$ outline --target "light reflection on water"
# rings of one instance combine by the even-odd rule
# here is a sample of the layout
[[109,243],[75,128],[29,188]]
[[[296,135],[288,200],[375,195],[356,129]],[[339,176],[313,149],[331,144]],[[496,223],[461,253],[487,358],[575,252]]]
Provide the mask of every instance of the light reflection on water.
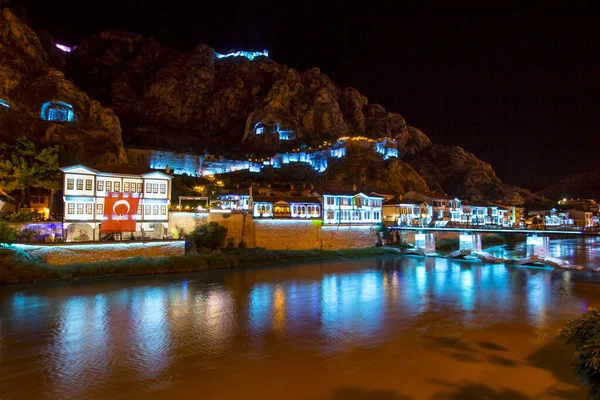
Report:
[[[600,248],[600,238],[593,236],[574,239],[560,239],[550,236],[550,256],[560,258],[566,260],[573,264],[591,268],[600,266],[600,264],[597,260],[597,255]],[[510,258],[521,258],[526,256],[526,250],[525,241],[515,244],[497,246],[487,249],[488,252],[497,257]]]
[[[0,295],[0,392],[16,398],[55,397],[67,392],[76,398],[110,396],[116,389],[140,395],[173,385],[196,387],[224,381],[229,375],[239,373],[239,365],[256,360],[286,357],[290,354],[309,354],[303,361],[309,369],[312,357],[336,358],[356,347],[375,348],[403,336],[408,343],[422,332],[470,328],[508,322],[554,333],[557,325],[577,315],[587,307],[600,305],[600,293],[584,291],[586,282],[599,282],[599,278],[587,273],[518,268],[510,266],[476,264],[437,259],[387,257],[362,260],[331,262],[274,268],[221,271],[159,277],[127,278],[77,283],[56,283],[4,288]],[[210,378],[200,371],[210,371]]]

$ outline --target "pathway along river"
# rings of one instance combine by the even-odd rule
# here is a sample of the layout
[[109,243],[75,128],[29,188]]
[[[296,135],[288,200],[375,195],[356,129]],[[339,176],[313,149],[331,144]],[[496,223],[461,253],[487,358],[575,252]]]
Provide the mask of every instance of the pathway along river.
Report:
[[[189,274],[104,279],[81,282],[58,282],[0,288],[0,399],[174,398],[179,399],[381,399],[385,400],[466,398],[471,399],[585,398],[585,392],[578,386],[569,366],[571,354],[556,339],[556,333],[566,320],[580,315],[590,306],[600,306],[600,277],[589,272],[557,271],[431,259],[390,257],[303,264],[293,266],[212,271]],[[560,242],[567,255],[572,250],[572,263],[591,264],[598,244],[593,238]]]

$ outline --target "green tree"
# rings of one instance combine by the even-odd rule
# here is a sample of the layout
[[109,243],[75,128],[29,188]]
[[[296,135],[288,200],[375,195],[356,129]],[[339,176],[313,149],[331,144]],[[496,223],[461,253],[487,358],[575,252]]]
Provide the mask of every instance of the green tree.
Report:
[[25,137],[21,137],[16,140],[14,144],[0,143],[0,189],[7,191],[21,190],[21,201],[18,208],[29,202],[29,192],[30,188],[41,188],[50,190],[51,194],[49,204],[51,209],[55,191],[60,188],[60,176],[58,160],[58,146],[52,146],[41,149],[38,149],[35,144]]
[[566,345],[573,344],[576,350],[573,361],[573,368],[575,373],[590,390],[588,398],[595,400],[600,399],[600,310],[592,308],[590,308],[587,313],[576,319],[567,322],[564,328],[559,333],[561,339]]
[[36,212],[26,208],[22,208],[17,211],[13,213],[6,215],[5,219],[11,222],[31,222],[36,221],[34,222],[44,221],[44,217],[45,217],[43,213]]
[[15,241],[16,237],[16,230],[10,227],[8,223],[6,221],[0,220],[0,246],[2,246],[8,243]]
[[187,235],[187,240],[192,242],[192,246],[196,249],[207,248],[207,249],[216,250],[224,245],[227,234],[227,228],[215,222],[209,222],[208,224],[197,226],[191,233]]

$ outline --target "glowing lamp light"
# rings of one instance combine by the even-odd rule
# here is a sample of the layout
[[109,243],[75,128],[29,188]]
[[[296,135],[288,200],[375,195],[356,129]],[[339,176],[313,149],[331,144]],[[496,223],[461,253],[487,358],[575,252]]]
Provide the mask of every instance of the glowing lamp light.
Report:
[[56,43],[55,42],[55,47],[64,52],[68,53],[72,52],[74,48],[64,45]]

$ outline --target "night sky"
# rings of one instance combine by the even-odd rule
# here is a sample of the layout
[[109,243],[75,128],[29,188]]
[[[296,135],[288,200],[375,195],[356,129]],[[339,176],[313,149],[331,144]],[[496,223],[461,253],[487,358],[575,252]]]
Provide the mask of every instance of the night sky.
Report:
[[363,1],[356,7],[347,1],[294,2],[290,1],[197,2],[193,4],[169,2],[154,7],[147,1],[12,2],[25,5],[36,28],[49,30],[57,41],[72,45],[84,36],[115,28],[130,30],[156,38],[160,43],[190,51],[197,43],[205,43],[221,52],[232,49],[268,49],[273,60],[301,70],[317,66],[338,84],[356,87],[373,102],[380,103],[390,110],[403,114],[408,123],[421,129],[436,143],[461,146],[492,164],[501,179],[508,183],[538,189],[558,178],[595,168],[600,118],[600,15],[592,11],[585,2],[571,2],[549,8],[544,0],[529,8],[515,8],[520,2],[486,2],[495,5],[484,8],[463,3],[459,8],[455,2],[425,2],[425,6],[402,2],[392,8],[376,7],[377,2]]

